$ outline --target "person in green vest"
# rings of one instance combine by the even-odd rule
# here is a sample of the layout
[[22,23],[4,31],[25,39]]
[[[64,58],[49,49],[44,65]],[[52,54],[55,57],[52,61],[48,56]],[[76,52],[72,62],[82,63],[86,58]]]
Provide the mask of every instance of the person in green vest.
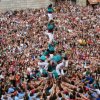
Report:
[[53,31],[55,27],[54,21],[52,19],[48,24],[47,26],[48,32],[53,34]]
[[54,11],[53,6],[52,8],[52,4],[51,3],[48,7],[47,12],[49,13],[53,13]]
[[43,54],[41,57],[40,55],[40,60],[44,62],[46,59],[46,58]]
[[51,72],[55,70],[56,69],[56,65],[51,61],[50,60],[48,67],[48,71]]
[[43,53],[44,56],[49,56],[49,50],[47,49],[48,50],[44,50]]
[[61,55],[59,54],[57,54],[53,56],[52,60],[57,63],[61,61],[62,59]]
[[39,59],[41,60],[38,62],[38,66],[41,74],[42,73],[44,68],[46,71],[48,68],[48,62],[46,62],[46,56],[42,55],[42,57],[41,55]]
[[47,12],[48,12],[48,16],[49,20],[52,20],[53,19],[53,15],[52,14],[54,11],[51,3],[48,7]]
[[48,76],[48,72],[44,69],[42,69],[42,75],[43,77],[47,77]]
[[52,73],[54,78],[57,79],[59,78],[59,76],[57,72],[56,71],[55,69]]
[[52,44],[48,44],[48,50],[50,54],[53,54],[55,51],[55,44],[53,42]]
[[53,31],[55,27],[54,22],[52,19],[48,24],[47,27],[47,31],[44,32],[45,35],[47,35],[49,39],[48,43],[52,43],[54,40],[54,36]]

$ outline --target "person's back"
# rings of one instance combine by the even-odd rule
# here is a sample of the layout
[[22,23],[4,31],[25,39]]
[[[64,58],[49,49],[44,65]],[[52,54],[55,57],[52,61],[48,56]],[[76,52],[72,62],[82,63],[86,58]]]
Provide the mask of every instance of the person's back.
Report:
[[49,13],[53,13],[54,9],[53,11],[52,5],[51,3],[48,7],[47,12]]

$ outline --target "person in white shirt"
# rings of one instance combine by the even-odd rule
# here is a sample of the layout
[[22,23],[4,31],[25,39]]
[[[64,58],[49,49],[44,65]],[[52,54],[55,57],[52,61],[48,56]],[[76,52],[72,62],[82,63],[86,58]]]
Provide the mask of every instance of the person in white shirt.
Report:
[[52,13],[48,13],[49,22],[51,20],[53,20],[53,16]]
[[56,69],[56,73],[57,71],[58,75],[64,75],[64,69],[63,71],[64,66],[64,62],[62,61],[61,63],[57,64]]
[[47,31],[46,30],[44,34],[48,36],[49,39],[48,43],[51,44],[54,40],[54,34]]
[[40,72],[41,73],[42,73],[42,69],[43,69],[47,70],[48,68],[49,63],[46,61],[46,57],[45,56],[41,56],[40,59],[39,63],[38,61],[38,65]]
[[52,14],[54,11],[52,7],[52,5],[51,3],[48,7],[48,15],[49,21],[53,19],[53,14]]

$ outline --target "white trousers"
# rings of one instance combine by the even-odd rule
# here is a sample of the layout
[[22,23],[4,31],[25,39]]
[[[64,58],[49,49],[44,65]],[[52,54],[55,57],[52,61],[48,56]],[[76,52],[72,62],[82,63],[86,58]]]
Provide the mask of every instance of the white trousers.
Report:
[[52,13],[48,13],[49,22],[51,20],[53,20],[53,16]]
[[53,33],[49,33],[47,30],[45,33],[49,38],[48,44],[49,42],[51,45],[52,41],[53,43],[54,37]]
[[65,67],[68,67],[68,62],[70,61],[66,60],[65,65]]
[[64,63],[62,62],[56,66],[56,71],[58,74],[59,75],[64,75],[64,69],[63,71]]

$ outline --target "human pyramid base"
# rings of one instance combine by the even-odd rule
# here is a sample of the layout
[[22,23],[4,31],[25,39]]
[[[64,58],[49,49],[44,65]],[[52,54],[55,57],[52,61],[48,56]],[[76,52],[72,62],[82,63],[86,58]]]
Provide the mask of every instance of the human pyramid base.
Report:
[[83,7],[78,5],[73,4],[63,0],[57,3],[57,5],[53,7],[51,3],[47,9],[43,8],[39,9],[29,9],[17,11],[9,11],[0,14],[0,96],[1,100],[100,100],[100,55],[99,51],[100,45],[100,36],[99,38],[100,30],[100,24],[99,20],[100,18],[99,14],[100,10],[100,6],[95,4],[94,9],[90,6]]

